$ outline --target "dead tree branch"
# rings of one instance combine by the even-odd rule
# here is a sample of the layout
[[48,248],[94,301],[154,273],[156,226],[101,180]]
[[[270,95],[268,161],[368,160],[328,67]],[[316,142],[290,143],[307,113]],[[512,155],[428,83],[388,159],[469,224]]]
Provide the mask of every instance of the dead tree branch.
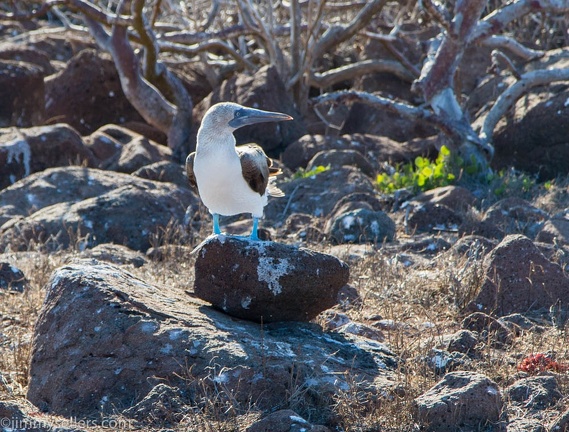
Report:
[[502,32],[508,24],[532,12],[550,12],[556,14],[565,14],[569,12],[569,3],[565,0],[518,0],[508,4],[501,8],[494,11],[485,17],[478,23],[476,28],[471,37],[470,43],[478,43],[492,35]]
[[372,73],[377,73],[386,72],[391,73],[405,81],[411,83],[416,77],[398,62],[385,60],[366,60],[326,71],[322,73],[311,73],[309,80],[310,85],[320,88],[326,88],[345,80],[353,79],[360,76]]
[[526,47],[514,39],[509,37],[494,35],[486,39],[481,43],[485,46],[501,50],[507,50],[526,61],[534,60],[543,56],[546,52],[539,50],[534,50]]
[[481,138],[487,142],[492,141],[493,132],[499,121],[511,107],[515,104],[517,100],[531,88],[542,85],[546,85],[558,81],[564,81],[569,80],[569,68],[564,69],[540,70],[529,72],[521,76],[519,80],[510,86],[507,90],[502,93],[485,118],[480,135]]
[[335,25],[328,28],[324,33],[318,42],[314,43],[312,58],[319,58],[325,53],[332,50],[341,43],[351,38],[368,25],[374,16],[379,13],[387,2],[387,0],[372,0],[364,6],[352,20],[346,25]]
[[421,121],[435,126],[454,141],[463,141],[471,131],[459,124],[449,121],[449,119],[438,115],[429,110],[399,102],[366,92],[352,91],[339,91],[324,94],[311,99],[311,105],[319,105],[327,103],[340,104],[348,104],[358,102],[377,108],[383,109],[401,116],[417,121]]

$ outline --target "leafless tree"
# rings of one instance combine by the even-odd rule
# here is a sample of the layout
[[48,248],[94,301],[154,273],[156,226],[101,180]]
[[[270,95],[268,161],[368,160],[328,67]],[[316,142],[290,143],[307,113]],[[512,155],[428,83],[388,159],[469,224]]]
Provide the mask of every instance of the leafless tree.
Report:
[[[396,5],[383,0],[344,2],[340,0],[197,0],[190,2],[165,0],[45,0],[34,11],[21,5],[1,14],[3,19],[30,19],[52,11],[64,24],[90,32],[101,47],[111,54],[118,70],[125,95],[147,122],[168,134],[170,146],[175,149],[183,148],[191,129],[192,100],[177,77],[164,65],[164,58],[174,55],[201,62],[211,83],[216,85],[238,70],[253,71],[266,63],[275,66],[302,114],[312,107],[358,101],[434,125],[448,138],[450,145],[485,165],[493,155],[492,136],[496,125],[518,98],[534,86],[569,79],[569,69],[554,69],[525,72],[518,70],[510,58],[512,54],[528,62],[544,55],[544,51],[524,46],[509,29],[513,24],[533,14],[561,17],[567,23],[569,4],[566,0],[518,0],[508,3],[497,0],[458,0],[439,2],[432,0],[400,2]],[[498,97],[482,123],[480,130],[475,129],[456,92],[454,79],[465,50],[473,46],[491,46],[493,59],[510,70],[516,81]],[[408,83],[424,102],[419,106],[369,93],[348,90],[325,93],[341,82],[377,72],[392,73]],[[420,15],[424,16],[423,25],[438,29],[438,36],[431,40],[429,52],[417,65],[395,48],[397,41],[405,37],[401,23],[414,20]],[[391,59],[356,59],[336,67],[325,61],[326,57],[354,44],[362,45],[373,39],[381,42],[392,55]],[[322,94],[314,98],[309,97],[311,89],[318,89]]]

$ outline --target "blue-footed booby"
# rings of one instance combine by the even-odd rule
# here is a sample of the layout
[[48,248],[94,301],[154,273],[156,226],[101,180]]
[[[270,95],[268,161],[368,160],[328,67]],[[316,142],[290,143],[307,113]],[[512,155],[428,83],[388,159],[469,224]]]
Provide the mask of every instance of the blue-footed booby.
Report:
[[247,125],[264,122],[292,120],[292,117],[286,114],[266,111],[245,107],[235,103],[225,102],[213,105],[206,113],[198,130],[196,150],[186,158],[186,171],[190,184],[197,188],[199,196],[213,217],[213,234],[221,234],[219,223],[219,215],[228,216],[244,213],[251,213],[253,220],[253,226],[250,238],[257,241],[258,220],[263,216],[263,210],[268,201],[268,196],[285,196],[273,183],[274,178],[281,170],[272,167],[272,162],[266,155],[261,147],[255,144],[237,146],[233,131]]

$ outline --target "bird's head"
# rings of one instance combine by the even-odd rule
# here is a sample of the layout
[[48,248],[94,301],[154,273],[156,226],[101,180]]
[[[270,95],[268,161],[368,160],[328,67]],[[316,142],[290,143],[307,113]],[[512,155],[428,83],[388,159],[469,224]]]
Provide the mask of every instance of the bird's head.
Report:
[[202,121],[201,128],[206,128],[209,130],[215,130],[219,132],[228,128],[233,131],[243,126],[257,123],[277,121],[293,120],[291,116],[282,113],[265,111],[252,108],[245,107],[235,103],[229,102],[224,102],[213,105],[206,113]]

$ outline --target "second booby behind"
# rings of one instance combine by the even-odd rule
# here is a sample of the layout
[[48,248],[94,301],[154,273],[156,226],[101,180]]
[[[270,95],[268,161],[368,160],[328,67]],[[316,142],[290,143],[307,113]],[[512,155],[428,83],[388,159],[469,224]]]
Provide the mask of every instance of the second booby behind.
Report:
[[190,183],[197,188],[201,199],[213,217],[213,234],[220,234],[219,215],[228,216],[249,212],[253,218],[253,227],[250,239],[258,240],[257,230],[259,218],[263,217],[263,210],[268,200],[268,196],[285,196],[272,182],[279,170],[272,167],[272,163],[259,145],[251,144],[236,147],[236,143],[233,132],[240,127],[252,124],[266,122],[292,120],[291,116],[281,113],[265,111],[244,107],[236,103],[224,102],[212,106],[206,113],[198,130],[196,151],[190,154],[186,160],[186,171]]

